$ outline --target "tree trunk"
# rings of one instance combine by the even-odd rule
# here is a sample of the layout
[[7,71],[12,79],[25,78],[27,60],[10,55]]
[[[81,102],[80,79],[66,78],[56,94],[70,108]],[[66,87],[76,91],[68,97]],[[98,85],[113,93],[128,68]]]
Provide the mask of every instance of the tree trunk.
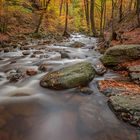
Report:
[[104,17],[103,30],[104,30],[106,26],[106,9],[107,5],[106,4],[106,0],[104,0]]
[[85,12],[86,19],[88,31],[90,32],[90,26],[89,13],[89,4],[88,0],[84,0]]
[[131,12],[132,8],[133,0],[130,0],[130,2],[128,6],[129,14]]
[[136,12],[138,21],[138,25],[140,28],[140,0],[137,0],[137,7]]
[[96,36],[97,35],[95,27],[95,21],[94,12],[95,4],[95,0],[91,0],[90,3],[91,1],[90,6],[90,19],[91,25],[91,29],[93,36]]
[[39,21],[37,27],[35,31],[35,33],[38,33],[40,29],[40,27],[42,23],[44,15],[45,14],[49,4],[51,0],[48,0],[45,4],[45,9],[44,7],[40,16]]
[[119,11],[119,22],[123,21],[122,20],[123,14],[123,0],[118,1],[120,2]]
[[60,17],[62,14],[62,10],[63,4],[63,0],[61,0],[60,7]]
[[103,19],[105,7],[105,0],[101,0],[101,10],[100,23],[100,36],[103,36]]
[[65,26],[63,36],[64,36],[68,37],[69,35],[67,29],[68,31],[68,15],[69,11],[68,4],[68,0],[66,0],[66,4],[65,2],[66,7],[66,11],[65,22]]
[[114,17],[115,5],[114,0],[112,0],[112,18],[111,16],[112,20],[112,32],[110,40],[116,40],[116,33],[114,27]]

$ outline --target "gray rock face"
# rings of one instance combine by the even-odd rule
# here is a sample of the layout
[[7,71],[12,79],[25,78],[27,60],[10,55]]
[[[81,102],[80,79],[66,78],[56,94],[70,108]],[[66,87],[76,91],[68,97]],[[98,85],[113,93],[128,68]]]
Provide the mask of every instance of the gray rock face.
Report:
[[140,45],[117,45],[119,46],[115,46],[108,49],[105,53],[103,57],[101,57],[101,61],[106,65],[108,66],[112,66],[112,65],[114,66],[118,64],[123,62],[128,61],[139,59],[140,59]]
[[42,87],[54,89],[58,89],[58,90],[62,89],[75,88],[73,87],[83,86],[87,85],[94,77],[95,75],[95,71],[91,64],[87,62],[80,62],[82,63],[75,64],[70,66],[57,71],[46,74],[40,82],[40,84]]
[[111,96],[109,100],[109,104],[111,107],[119,117],[120,118],[125,121],[129,123],[137,126],[140,127],[140,94],[121,94],[117,96]]
[[136,66],[132,66],[128,68],[129,73],[130,77],[135,83],[140,84],[140,65],[134,65]]

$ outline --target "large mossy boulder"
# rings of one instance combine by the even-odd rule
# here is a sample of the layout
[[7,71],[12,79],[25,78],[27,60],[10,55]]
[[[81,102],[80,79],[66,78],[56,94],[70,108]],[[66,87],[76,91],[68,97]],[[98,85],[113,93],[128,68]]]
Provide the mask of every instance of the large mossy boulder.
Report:
[[84,86],[88,84],[94,77],[95,76],[95,72],[94,68],[93,68],[91,63],[87,62],[80,62],[82,63],[75,64],[62,69],[57,71],[46,74],[40,82],[40,84],[42,87],[54,89],[60,90],[63,89],[67,89],[76,87],[80,86]]
[[109,66],[114,66],[119,64],[120,63],[128,61],[140,59],[140,45],[117,45],[119,46],[115,46],[108,49],[103,56],[102,58],[101,56],[101,61],[102,61],[104,65]]

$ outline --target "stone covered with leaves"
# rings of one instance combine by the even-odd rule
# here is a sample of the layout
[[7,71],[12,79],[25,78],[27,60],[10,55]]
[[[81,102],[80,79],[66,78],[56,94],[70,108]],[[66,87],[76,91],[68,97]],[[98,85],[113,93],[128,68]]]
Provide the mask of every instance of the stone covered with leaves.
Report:
[[40,84],[42,87],[54,89],[67,89],[76,87],[80,86],[84,86],[88,84],[93,79],[95,75],[95,71],[91,63],[87,62],[80,62],[82,63],[75,64],[67,67],[60,70],[56,71],[46,74],[40,82]]

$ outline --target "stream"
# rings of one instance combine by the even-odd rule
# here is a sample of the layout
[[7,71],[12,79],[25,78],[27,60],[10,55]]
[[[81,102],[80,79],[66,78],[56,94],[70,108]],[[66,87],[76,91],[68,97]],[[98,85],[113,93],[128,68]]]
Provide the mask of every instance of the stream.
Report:
[[[75,89],[71,89],[58,91],[42,88],[39,83],[42,77],[48,72],[56,70],[78,62],[87,61],[91,62],[96,68],[96,62],[98,65],[101,54],[96,50],[97,46],[97,39],[78,34],[73,34],[68,41],[57,44],[51,45],[41,45],[35,48],[27,50],[31,53],[29,55],[25,55],[21,54],[26,50],[15,49],[14,51],[5,53],[0,51],[0,140],[140,140],[140,133],[138,130],[122,121],[118,120],[114,113],[110,109],[107,104],[107,98],[103,94],[99,92],[97,85],[97,81],[107,79],[115,78],[119,78],[121,76],[109,70],[102,76],[96,76],[93,81],[88,86],[93,90],[93,94],[89,95],[82,94]],[[32,76],[26,76],[22,78],[17,82],[9,82],[7,76],[11,70],[18,69],[25,70],[30,68],[37,70],[39,74]],[[78,41],[87,45],[82,48],[75,48],[69,47],[69,44],[76,41]],[[44,72],[38,71],[38,67],[43,63],[48,64],[48,71]],[[62,52],[68,54],[70,58],[61,58]],[[36,51],[36,54],[33,58],[32,56]],[[34,46],[31,43],[30,46]]]

